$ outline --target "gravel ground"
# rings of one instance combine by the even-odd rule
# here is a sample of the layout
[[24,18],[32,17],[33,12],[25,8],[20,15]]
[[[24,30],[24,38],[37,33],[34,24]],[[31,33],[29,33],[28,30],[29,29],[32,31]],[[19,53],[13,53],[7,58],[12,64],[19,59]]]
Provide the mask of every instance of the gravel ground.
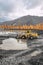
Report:
[[[42,51],[42,53],[41,53],[35,56],[36,53],[37,51],[33,55],[31,55],[32,57],[28,61],[25,61],[18,63],[17,60],[15,56],[13,57],[13,55],[23,51],[24,52],[24,50],[16,50],[13,48],[14,50],[9,50],[9,48],[6,50],[1,48],[3,48],[5,47],[6,48],[5,46],[3,47],[3,45],[5,45],[5,43],[8,43],[9,44],[9,42],[8,39],[3,41],[4,42],[5,42],[4,44],[1,45],[0,46],[1,49],[0,49],[0,65],[43,65],[43,39],[37,39],[37,40],[33,40],[31,41],[31,40],[25,41],[23,40],[22,43],[24,43],[25,42],[25,45],[26,45],[25,47],[26,47],[25,49],[28,48],[28,49],[33,49],[34,48],[38,50]],[[15,40],[18,45],[17,40]],[[9,45],[10,49],[12,48]],[[12,43],[12,41],[10,41],[10,43]],[[19,41],[21,43],[21,40]],[[28,58],[26,54],[26,57]],[[14,39],[12,39],[14,41]],[[10,40],[11,40],[11,37]],[[21,44],[24,45],[24,44]],[[11,46],[14,47],[14,46]],[[13,43],[14,44],[14,42]],[[23,41],[24,41],[24,42]],[[27,45],[26,44],[27,44]],[[7,45],[6,45],[7,46]],[[21,45],[20,45],[21,46]],[[24,47],[24,46],[23,46]],[[20,48],[20,47],[19,47]],[[15,50],[15,51],[14,50]],[[27,53],[26,53],[27,54]],[[29,55],[29,54],[28,54]],[[30,56],[29,56],[30,57]],[[25,58],[26,59],[26,58]]]
[[[12,56],[7,58],[2,58],[2,59],[0,59],[0,65],[19,65],[20,64],[20,65],[26,65],[26,63],[27,63],[27,65],[43,65],[43,53],[38,54],[37,56],[34,56],[31,59],[27,61],[23,61],[19,63],[16,61],[16,59],[14,55],[14,58]],[[28,62],[28,63],[27,62]],[[25,63],[25,64],[24,63]]]

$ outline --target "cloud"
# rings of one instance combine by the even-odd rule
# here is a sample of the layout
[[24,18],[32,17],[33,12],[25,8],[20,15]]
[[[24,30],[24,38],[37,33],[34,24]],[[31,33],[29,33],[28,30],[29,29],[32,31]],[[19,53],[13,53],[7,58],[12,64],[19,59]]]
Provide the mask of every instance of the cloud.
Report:
[[27,9],[30,9],[35,7],[39,5],[43,2],[43,0],[39,1],[41,0],[22,0],[26,3],[24,3]]
[[43,16],[43,0],[0,0],[0,20],[3,21],[10,20],[18,18],[22,16],[29,15],[42,16]]

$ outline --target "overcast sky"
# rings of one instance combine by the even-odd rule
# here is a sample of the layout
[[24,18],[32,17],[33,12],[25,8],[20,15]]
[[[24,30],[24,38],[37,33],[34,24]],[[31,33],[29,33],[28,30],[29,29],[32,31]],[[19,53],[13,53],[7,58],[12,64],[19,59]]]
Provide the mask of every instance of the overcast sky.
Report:
[[43,16],[43,0],[0,0],[0,22],[4,21],[11,20],[18,18],[22,16],[29,15],[42,16]]

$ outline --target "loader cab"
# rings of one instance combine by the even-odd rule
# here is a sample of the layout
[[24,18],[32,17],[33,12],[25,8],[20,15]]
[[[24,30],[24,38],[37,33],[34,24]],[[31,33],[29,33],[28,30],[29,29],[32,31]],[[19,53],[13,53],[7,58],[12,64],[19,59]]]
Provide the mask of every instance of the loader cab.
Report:
[[27,33],[31,33],[31,30],[27,30],[26,34]]
[[29,33],[29,31],[26,32]]

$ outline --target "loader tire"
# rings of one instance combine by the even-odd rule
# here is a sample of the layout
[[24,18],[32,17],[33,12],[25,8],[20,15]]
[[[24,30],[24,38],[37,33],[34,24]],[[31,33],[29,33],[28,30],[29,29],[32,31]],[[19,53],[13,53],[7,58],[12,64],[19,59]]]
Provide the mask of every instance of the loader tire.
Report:
[[26,36],[24,35],[20,38],[25,39],[26,39]]
[[29,39],[33,40],[35,38],[32,36],[30,36]]

